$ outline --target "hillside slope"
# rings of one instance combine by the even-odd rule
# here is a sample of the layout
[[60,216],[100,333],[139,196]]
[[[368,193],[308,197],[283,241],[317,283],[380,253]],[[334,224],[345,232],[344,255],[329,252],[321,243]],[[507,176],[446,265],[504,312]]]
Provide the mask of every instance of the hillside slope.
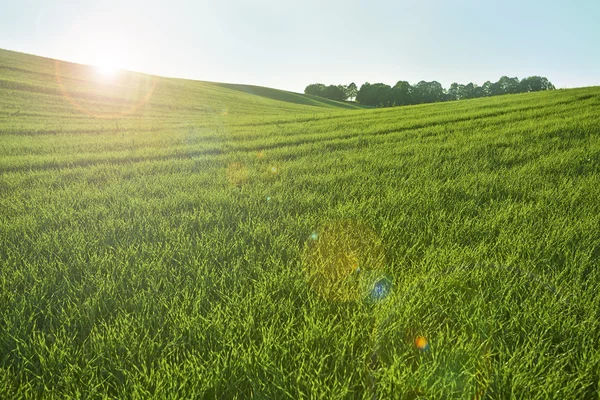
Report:
[[42,116],[67,113],[75,108],[82,113],[99,118],[130,117],[162,117],[165,113],[181,115],[206,115],[228,113],[236,115],[270,115],[286,113],[312,113],[340,109],[361,108],[356,105],[274,89],[247,85],[235,85],[167,78],[132,72],[122,71],[114,78],[101,76],[94,67],[64,62],[0,49],[0,104],[4,110],[17,110]]
[[342,102],[311,95],[301,94],[264,87],[252,85],[217,83],[217,85],[228,88],[255,95],[281,101],[314,106],[330,106],[335,108],[356,109],[365,109],[372,108],[374,107],[360,105],[359,103],[347,102]]
[[127,73],[113,86],[89,80],[81,66],[60,65],[62,86],[49,60],[12,54],[0,60],[0,398],[79,398],[397,398],[598,398],[600,394],[600,137],[600,88],[593,87],[388,109],[342,110],[277,101],[214,84],[159,78]]

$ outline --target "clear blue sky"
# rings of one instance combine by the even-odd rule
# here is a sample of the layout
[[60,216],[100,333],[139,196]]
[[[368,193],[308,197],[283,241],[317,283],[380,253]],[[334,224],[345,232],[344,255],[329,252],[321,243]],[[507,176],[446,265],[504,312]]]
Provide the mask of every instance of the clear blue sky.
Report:
[[548,77],[557,88],[600,85],[600,0],[391,0],[387,1],[329,0],[228,0],[196,1],[30,0],[0,0],[0,48],[8,49],[88,64],[112,64],[121,68],[169,76],[222,82],[254,84],[302,92],[308,83],[345,84],[353,81],[360,85],[366,81],[393,84],[400,79],[415,83],[421,80],[437,80],[447,87],[453,82],[482,84],[486,80],[496,81],[501,75],[516,76],[542,75]]

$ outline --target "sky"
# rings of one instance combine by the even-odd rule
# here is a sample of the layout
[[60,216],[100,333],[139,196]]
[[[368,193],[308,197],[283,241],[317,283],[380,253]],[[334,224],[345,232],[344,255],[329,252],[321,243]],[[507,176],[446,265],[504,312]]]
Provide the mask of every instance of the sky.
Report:
[[522,77],[534,75],[545,76],[558,88],[600,85],[600,0],[551,1],[547,0],[286,0],[141,1],[111,0],[0,0],[0,48],[87,64],[110,66],[166,76],[209,81],[252,84],[300,92],[310,83],[338,84],[383,82],[392,85],[401,79],[413,83],[436,80],[448,88],[452,82],[481,84],[487,80],[496,81],[503,75]]

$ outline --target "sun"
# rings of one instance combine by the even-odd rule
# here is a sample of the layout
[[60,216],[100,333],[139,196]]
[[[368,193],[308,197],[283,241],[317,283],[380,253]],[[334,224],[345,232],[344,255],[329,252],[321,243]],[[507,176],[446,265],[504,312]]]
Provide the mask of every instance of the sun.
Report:
[[107,60],[103,60],[94,64],[95,70],[98,77],[104,80],[112,80],[116,78],[119,74],[120,69],[116,67],[115,64]]

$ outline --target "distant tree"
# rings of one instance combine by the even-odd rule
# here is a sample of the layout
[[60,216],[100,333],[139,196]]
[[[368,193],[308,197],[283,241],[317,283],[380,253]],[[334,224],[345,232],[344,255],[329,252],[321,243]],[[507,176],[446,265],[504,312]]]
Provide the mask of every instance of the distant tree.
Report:
[[421,81],[419,82],[413,86],[413,94],[412,98],[413,100],[413,104],[419,104],[427,102],[427,82],[425,81]]
[[502,76],[498,82],[501,94],[509,94],[518,93],[519,81],[518,77],[510,78],[506,76]]
[[392,92],[392,88],[388,85],[381,83],[371,84],[367,82],[362,85],[357,94],[356,101],[362,104],[375,106],[378,107],[387,107],[393,105]]
[[365,82],[360,88],[357,93],[356,99],[355,100],[360,103],[363,104],[367,105],[368,103],[368,97],[370,92],[370,88],[371,84],[369,82]]
[[548,79],[544,77],[540,77],[540,78],[542,82],[542,90],[556,90],[556,88]]
[[449,100],[459,100],[460,98],[460,88],[458,87],[462,86],[455,82],[454,84],[453,82],[447,92],[447,96]]
[[371,98],[371,105],[379,107],[387,107],[393,105],[392,93],[391,88],[389,85],[381,83],[376,83],[371,86],[372,97]]
[[519,87],[519,92],[532,92],[546,90],[554,90],[555,88],[554,86],[547,78],[538,76],[531,76],[524,79],[520,82]]
[[491,96],[491,88],[492,84],[490,81],[486,81],[482,86],[483,97],[484,96]]
[[505,94],[503,91],[501,86],[499,82],[494,82],[496,83],[491,83],[489,90],[489,96],[494,96],[498,95]]
[[413,97],[417,103],[425,103],[438,102],[443,100],[444,96],[444,90],[442,86],[439,82],[435,81],[429,82],[421,81],[414,86]]
[[525,78],[519,82],[518,91],[520,93],[524,93],[531,92],[532,90],[532,88],[530,84],[529,78]]
[[346,88],[344,86],[340,85],[329,85],[324,91],[323,97],[333,100],[342,101],[346,100],[347,96]]
[[464,99],[467,98],[465,87],[465,85],[463,84],[459,84],[458,87],[457,91],[458,97],[457,95],[458,100]]
[[313,95],[322,97],[334,100],[343,101],[347,99],[347,87],[340,85],[332,85],[326,86],[323,84],[317,83],[315,84],[311,84],[306,87],[304,91],[305,94]]
[[463,84],[453,83],[447,91],[438,81],[421,81],[412,86],[407,81],[399,81],[392,87],[383,83],[371,84],[367,81],[357,91],[354,82],[347,86],[337,85],[326,86],[322,84],[312,84],[306,87],[305,93],[337,100],[344,100],[350,97],[359,103],[379,107],[385,107],[475,98],[505,94],[556,89],[546,77],[534,76],[526,78],[521,81],[516,77],[512,78],[503,75],[495,84],[487,80],[481,87],[473,83]]
[[468,99],[472,98],[485,97],[487,88],[486,84],[492,85],[488,82],[483,86],[479,86],[475,84],[471,83],[464,85],[456,83],[453,83],[448,91],[448,97],[453,100]]
[[358,91],[358,89],[355,83],[353,82],[347,86],[347,88],[346,92],[347,98],[352,99],[356,98]]
[[474,85],[474,91],[473,89],[474,98],[480,98],[485,96],[484,88],[482,86]]
[[443,87],[440,82],[435,81],[431,81],[428,85],[429,94],[430,98],[433,102],[439,102],[443,100],[445,93],[445,91]]
[[320,83],[315,83],[317,84],[311,84],[306,87],[304,91],[305,94],[313,95],[318,96],[324,97],[324,95],[326,87],[325,85]]
[[463,90],[462,98],[466,99],[470,99],[475,97],[475,91],[476,85],[472,84],[474,83],[470,83],[466,85],[464,85]]
[[406,81],[398,81],[392,89],[392,103],[396,105],[407,105],[412,104],[412,93],[413,89],[410,84]]
[[388,107],[393,105],[392,89],[389,85],[381,83],[376,83],[378,84],[373,85],[375,90],[376,102],[375,106],[382,107]]

